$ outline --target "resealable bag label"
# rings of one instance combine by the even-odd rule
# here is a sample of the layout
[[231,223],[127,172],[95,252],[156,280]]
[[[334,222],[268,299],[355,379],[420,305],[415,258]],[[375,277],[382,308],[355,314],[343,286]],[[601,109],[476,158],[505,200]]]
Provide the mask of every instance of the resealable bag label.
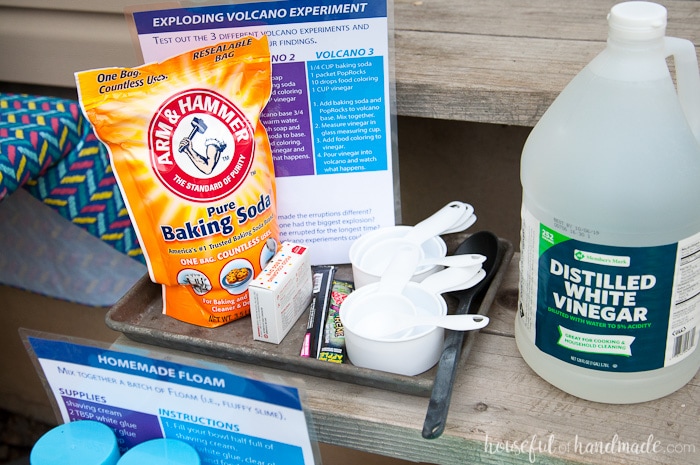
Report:
[[151,279],[163,285],[163,312],[182,321],[208,327],[218,326],[250,314],[247,286],[276,252],[280,240],[276,215],[276,189],[269,140],[259,117],[271,93],[271,64],[267,37],[248,37],[187,52],[164,61],[133,68],[108,68],[75,73],[81,105],[99,138],[109,149],[111,164],[143,250]]

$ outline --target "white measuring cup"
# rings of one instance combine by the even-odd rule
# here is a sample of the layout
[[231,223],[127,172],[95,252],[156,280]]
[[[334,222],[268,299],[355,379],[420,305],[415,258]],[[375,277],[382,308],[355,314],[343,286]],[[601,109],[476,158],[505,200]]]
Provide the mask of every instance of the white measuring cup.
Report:
[[[431,312],[421,312],[413,305],[397,305],[398,300],[388,301],[374,293],[377,298],[370,301],[375,307],[366,307],[366,300],[355,302],[356,305],[364,305],[361,313],[355,320],[353,326],[357,333],[372,339],[382,339],[399,340],[410,336],[414,327],[435,326],[454,330],[465,331],[480,329],[488,324],[489,319],[479,315],[436,315]],[[479,283],[486,275],[480,264],[471,267],[459,268],[447,268],[428,277],[421,283],[410,283],[438,296],[445,292],[467,289]]]
[[368,315],[361,321],[363,333],[374,338],[388,338],[401,337],[414,327],[423,326],[434,326],[457,331],[468,331],[481,329],[489,323],[488,317],[481,315],[466,314],[456,315],[421,315],[411,314],[401,309],[391,309],[379,313]]
[[[473,224],[476,218],[473,207],[463,202],[452,201],[429,217],[407,230],[406,234],[400,237],[385,238],[367,247],[364,251],[359,264],[363,269],[368,270],[373,274],[378,274],[386,267],[387,263],[400,248],[408,243],[417,247],[420,253],[420,259],[426,259],[421,246],[425,241],[445,233],[461,231]],[[457,261],[464,259],[453,259]]]
[[403,289],[411,279],[420,259],[420,248],[412,244],[402,244],[397,250],[380,277],[380,281],[376,290],[369,291],[360,289],[356,291],[357,306],[362,308],[362,314],[380,313],[387,310],[392,311],[404,311],[415,315],[416,311],[412,302],[402,294]]

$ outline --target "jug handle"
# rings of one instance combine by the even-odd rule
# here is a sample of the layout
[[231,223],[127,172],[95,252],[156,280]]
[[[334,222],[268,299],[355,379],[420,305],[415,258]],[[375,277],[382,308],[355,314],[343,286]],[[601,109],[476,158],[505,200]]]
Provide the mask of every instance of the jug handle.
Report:
[[691,41],[684,39],[672,37],[665,37],[665,48],[667,57],[673,54],[675,66],[677,90],[681,106],[691,129],[697,141],[700,145],[700,72],[698,68],[698,63],[695,46]]

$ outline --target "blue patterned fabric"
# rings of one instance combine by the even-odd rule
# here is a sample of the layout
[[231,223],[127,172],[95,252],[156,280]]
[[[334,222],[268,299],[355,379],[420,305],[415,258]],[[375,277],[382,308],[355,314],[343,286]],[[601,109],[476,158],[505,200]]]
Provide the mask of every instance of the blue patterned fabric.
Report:
[[0,200],[32,179],[41,175],[51,166],[74,150],[81,138],[85,121],[81,116],[79,107],[76,102],[45,97],[32,97],[24,95],[0,94]]
[[110,166],[107,149],[96,137],[87,121],[82,114],[77,101],[47,97],[0,93],[0,201],[19,187],[24,187],[35,197],[73,223],[125,254],[145,264],[141,249]]

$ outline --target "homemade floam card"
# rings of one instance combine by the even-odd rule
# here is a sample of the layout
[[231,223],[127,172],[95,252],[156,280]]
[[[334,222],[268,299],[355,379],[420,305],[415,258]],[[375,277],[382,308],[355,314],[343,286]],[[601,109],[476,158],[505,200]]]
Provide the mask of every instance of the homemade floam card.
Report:
[[58,418],[64,422],[91,420],[103,423],[114,430],[122,454],[142,442],[157,438],[170,438],[186,442],[197,450],[202,464],[221,465],[267,464],[310,465],[315,463],[316,448],[309,438],[309,425],[302,404],[302,392],[295,387],[232,374],[227,368],[207,365],[204,369],[198,361],[186,359],[174,361],[170,354],[166,359],[156,351],[147,355],[129,348],[116,346],[109,348],[97,343],[26,331],[22,335],[30,355],[52,398]]
[[233,4],[130,12],[142,56],[146,62],[159,61],[182,52],[249,35],[268,36],[272,62],[272,96],[260,119],[269,133],[277,181],[280,240],[308,245],[312,264],[349,263],[348,250],[352,242],[365,232],[399,222],[399,207],[396,135],[393,119],[393,83],[390,78],[388,1],[300,0]]

